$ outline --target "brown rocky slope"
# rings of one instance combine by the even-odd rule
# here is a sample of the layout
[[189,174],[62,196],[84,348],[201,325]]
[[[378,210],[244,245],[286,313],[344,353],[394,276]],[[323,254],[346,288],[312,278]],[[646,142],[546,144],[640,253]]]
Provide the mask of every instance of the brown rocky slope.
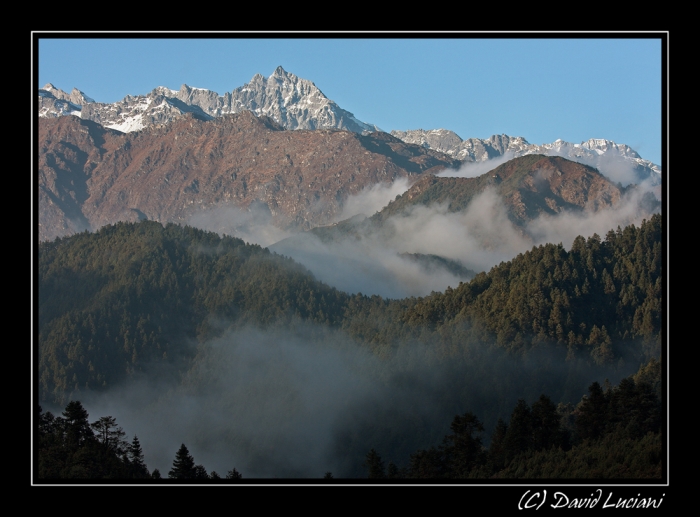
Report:
[[247,207],[256,200],[267,205],[277,226],[284,229],[306,229],[329,223],[340,211],[347,196],[361,192],[366,186],[458,166],[459,162],[441,153],[403,142],[386,133],[377,132],[365,136],[343,130],[284,130],[271,119],[242,112],[207,121],[188,115],[167,125],[153,126],[138,132],[124,134],[73,116],[38,120],[38,160],[39,240],[46,240],[118,221],[145,218],[162,222],[186,223],[195,213],[215,207],[228,206]]
[[[488,189],[493,189],[505,203],[511,220],[521,226],[543,214],[554,215],[563,212],[575,212],[579,211],[594,212],[618,205],[625,193],[636,187],[623,188],[611,182],[594,168],[556,156],[526,155],[509,161],[480,176],[471,178],[423,176],[410,189],[374,217],[380,221],[407,210],[416,204],[429,205],[436,203],[447,203],[449,212],[464,210],[474,197]],[[658,204],[648,201],[649,206],[640,206],[640,210],[644,210],[650,213],[658,209]]]

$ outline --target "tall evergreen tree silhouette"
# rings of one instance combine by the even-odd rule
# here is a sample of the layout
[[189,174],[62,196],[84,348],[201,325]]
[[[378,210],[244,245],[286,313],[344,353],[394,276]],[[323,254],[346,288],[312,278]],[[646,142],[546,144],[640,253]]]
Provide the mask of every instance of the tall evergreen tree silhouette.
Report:
[[128,457],[131,463],[131,467],[135,477],[141,478],[145,478],[149,477],[149,472],[144,460],[143,451],[137,436],[135,435],[128,449]]
[[173,462],[173,466],[167,476],[172,479],[191,479],[195,477],[196,472],[194,460],[184,443],[183,443],[177,452],[175,460]]

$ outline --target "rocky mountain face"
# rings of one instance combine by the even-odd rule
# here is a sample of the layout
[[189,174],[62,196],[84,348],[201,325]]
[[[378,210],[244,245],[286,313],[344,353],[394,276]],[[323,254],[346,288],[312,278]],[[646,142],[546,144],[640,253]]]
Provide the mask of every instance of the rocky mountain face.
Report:
[[[358,215],[333,224],[294,234],[273,244],[269,250],[290,257],[308,268],[323,281],[345,291],[378,294],[388,297],[420,296],[424,293],[470,280],[477,271],[487,271],[506,256],[512,256],[540,243],[573,240],[577,227],[602,234],[618,224],[638,223],[660,209],[652,193],[635,186],[621,187],[607,179],[594,168],[556,156],[527,155],[513,159],[478,177],[443,177],[432,175],[420,175],[408,190],[370,217]],[[406,271],[413,287],[405,288],[399,279]]]
[[391,131],[392,135],[401,140],[445,153],[464,162],[480,162],[508,155],[515,157],[533,154],[541,154],[551,156],[561,156],[597,168],[613,180],[623,184],[648,182],[652,185],[661,185],[661,168],[648,160],[644,160],[629,146],[602,139],[591,139],[580,144],[575,144],[559,140],[549,144],[537,145],[531,144],[522,137],[512,137],[505,135],[494,135],[485,140],[474,138],[463,140],[453,131],[441,129],[427,131],[420,129],[405,131]]
[[[571,212],[582,211],[595,212],[618,205],[625,193],[635,187],[624,188],[612,182],[593,168],[558,156],[526,155],[509,161],[483,175],[472,178],[440,177],[433,176],[421,178],[405,193],[373,217],[377,220],[385,220],[394,215],[405,212],[413,206],[419,204],[425,205],[447,203],[451,212],[464,210],[474,197],[490,188],[494,189],[503,200],[508,210],[510,219],[518,226],[522,226],[543,214],[554,215],[566,211]],[[638,209],[650,214],[659,209],[659,203],[646,196]]]
[[146,218],[162,222],[187,223],[193,215],[217,207],[249,207],[254,203],[265,206],[278,228],[305,229],[328,223],[339,214],[347,197],[370,185],[457,167],[459,162],[441,153],[403,142],[386,133],[361,134],[334,129],[286,131],[271,118],[244,112],[214,118],[194,113],[179,117],[167,124],[152,125],[138,132],[122,133],[78,117],[40,118],[39,123],[39,182],[39,239],[46,240],[122,220],[131,221]]
[[48,84],[39,91],[40,117],[51,117],[73,114],[100,124],[107,128],[127,132],[138,131],[152,125],[165,124],[188,113],[194,113],[203,118],[215,118],[248,110],[259,116],[268,116],[286,129],[344,129],[358,133],[378,131],[376,126],[362,122],[328,98],[310,81],[300,78],[279,66],[268,78],[256,73],[249,83],[221,96],[210,90],[182,85],[179,91],[159,86],[146,95],[127,96],[121,101],[110,104],[96,102],[75,89],[70,95]]
[[391,131],[392,135],[401,140],[439,151],[466,162],[481,162],[502,156],[507,152],[518,153],[525,151],[530,145],[523,137],[510,137],[506,135],[495,135],[486,140],[475,138],[463,140],[454,132],[446,129],[426,130],[419,129],[404,131]]
[[67,115],[79,115],[81,110],[82,105],[95,102],[75,87],[70,94],[54,87],[50,82],[39,91],[38,105],[40,117],[49,117],[49,118]]
[[305,80],[285,71],[282,67],[278,67],[270,77],[266,78],[259,74],[255,75],[249,83],[232,91],[229,105],[237,111],[250,110],[257,114],[271,117],[286,129],[318,129],[331,128],[344,129],[359,133],[378,131],[376,126],[359,121],[353,114],[340,108],[336,103],[328,99],[311,81]]
[[[539,154],[561,156],[595,167],[619,185],[647,182],[660,191],[660,169],[627,146],[602,139],[575,144],[559,141],[537,147],[523,138],[497,134],[486,140],[474,138],[463,140],[450,130],[373,132],[377,127],[362,122],[330,100],[314,84],[278,67],[269,78],[256,74],[249,83],[221,96],[209,90],[184,85],[178,90],[159,87],[146,95],[129,96],[114,104],[98,103],[75,88],[69,94],[49,84],[39,90],[39,236],[44,240],[118,221],[147,218],[165,222],[187,223],[193,215],[217,207],[263,207],[276,226],[283,229],[308,229],[334,221],[347,198],[370,185],[390,182],[398,178],[449,169],[457,170],[466,164]],[[554,197],[554,209],[562,206]]]
[[[591,215],[604,210],[625,208],[624,213],[631,223],[643,217],[648,217],[660,210],[660,204],[651,193],[636,186],[622,187],[612,182],[594,168],[558,156],[526,155],[511,160],[480,176],[468,178],[425,175],[419,176],[409,189],[371,217],[360,215],[326,226],[313,228],[310,232],[322,242],[328,244],[356,241],[368,236],[378,237],[378,242],[388,242],[396,237],[396,225],[388,221],[393,217],[426,218],[426,212],[421,212],[420,207],[438,207],[439,212],[453,213],[466,211],[471,202],[489,189],[503,202],[509,219],[521,235],[527,235],[527,224],[542,216],[555,216],[562,213],[585,215]],[[271,249],[294,257],[294,247],[303,248],[304,235],[295,235],[274,245]]]
[[[100,124],[107,128],[129,133],[155,125],[164,125],[191,112],[204,120],[249,110],[259,116],[268,116],[286,129],[343,129],[359,133],[378,131],[376,126],[361,121],[329,99],[310,81],[300,78],[279,66],[268,78],[256,73],[250,82],[221,96],[210,90],[182,85],[178,91],[159,86],[146,95],[129,95],[119,102],[109,104],[96,102],[77,89],[68,94],[50,84],[39,90],[39,116],[47,118],[68,115],[74,115]],[[558,140],[550,144],[534,145],[523,138],[504,135],[494,135],[487,139],[470,138],[465,141],[452,131],[444,129],[392,131],[393,136],[406,142],[444,153],[465,163],[480,162],[496,158],[540,154],[565,157],[597,168],[612,180],[624,184],[646,182],[653,186],[661,184],[660,167],[642,158],[628,146],[603,139],[593,139],[577,144]]]

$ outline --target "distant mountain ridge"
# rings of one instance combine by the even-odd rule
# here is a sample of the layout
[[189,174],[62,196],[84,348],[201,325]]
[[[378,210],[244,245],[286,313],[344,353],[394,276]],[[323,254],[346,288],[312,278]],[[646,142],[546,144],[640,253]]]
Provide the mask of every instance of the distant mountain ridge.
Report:
[[75,88],[70,95],[49,83],[39,91],[40,100],[39,113],[40,117],[54,117],[72,114],[98,123],[109,129],[113,129],[128,133],[140,130],[151,125],[167,123],[187,113],[197,114],[206,119],[247,111],[270,117],[286,129],[344,129],[358,133],[378,131],[376,126],[363,122],[328,98],[312,82],[298,77],[279,66],[268,78],[256,73],[249,83],[221,96],[208,89],[191,87],[183,83],[179,91],[160,86],[145,95],[128,95],[121,101],[114,103],[98,103]]
[[507,135],[494,135],[487,139],[471,138],[463,141],[455,132],[444,129],[428,130],[418,129],[405,131],[391,131],[392,135],[408,143],[415,144],[447,154],[464,162],[482,162],[509,154],[513,157],[535,154],[541,154],[549,156],[559,156],[597,168],[616,181],[627,183],[647,181],[652,185],[661,185],[661,167],[643,158],[629,146],[604,139],[590,139],[579,144],[570,143],[559,139],[552,143],[539,145],[531,144],[522,137],[511,137]]
[[366,135],[334,129],[307,131],[286,131],[271,118],[245,111],[208,120],[192,112],[165,125],[153,125],[141,131],[125,134],[77,117],[44,118],[39,120],[38,148],[39,240],[46,240],[120,221],[152,220],[187,224],[192,216],[220,206],[248,210],[252,204],[263,206],[277,227],[285,229],[306,229],[331,222],[341,212],[344,201],[369,186],[457,167],[459,162],[442,153],[405,143],[384,132],[377,132]]
[[[635,187],[620,188],[594,168],[562,157],[533,154],[515,158],[478,177],[468,178],[427,176],[416,181],[409,190],[371,218],[383,221],[394,215],[401,214],[417,204],[426,205],[448,203],[450,212],[465,210],[472,199],[487,189],[494,189],[503,200],[508,210],[511,221],[520,227],[542,215],[554,215],[564,212],[595,212],[611,208],[619,203],[627,192]],[[647,196],[639,207],[646,215],[650,215],[659,209],[659,202]]]
[[[529,155],[515,158],[478,177],[443,177],[427,174],[419,176],[409,189],[369,217],[357,215],[333,224],[294,234],[269,246],[271,251],[290,257],[309,268],[319,279],[344,291],[378,294],[392,298],[421,295],[417,284],[402,284],[398,272],[410,271],[409,276],[414,282],[428,274],[438,290],[472,279],[477,271],[485,271],[494,265],[499,254],[524,250],[542,240],[544,233],[562,238],[561,230],[586,220],[585,226],[592,232],[603,231],[595,220],[606,220],[606,227],[614,221],[625,224],[650,217],[660,209],[660,204],[650,192],[638,186],[619,187],[594,168],[558,156]],[[483,254],[494,254],[487,260],[482,260]],[[436,290],[426,285],[423,292]]]
[[[338,242],[349,237],[358,238],[362,234],[380,231],[385,222],[395,216],[406,216],[419,205],[428,206],[444,204],[449,212],[463,212],[475,198],[489,189],[493,190],[505,205],[511,222],[521,228],[540,216],[552,216],[562,213],[593,213],[613,208],[637,188],[633,186],[620,188],[594,168],[559,156],[525,155],[511,160],[480,176],[469,178],[423,175],[416,180],[409,189],[371,217],[356,216],[329,226],[315,228],[310,231],[325,243]],[[660,209],[660,202],[648,194],[641,197],[630,213],[632,220],[639,215],[649,217]],[[394,231],[390,225],[388,231]]]
[[75,87],[69,94],[55,87],[50,83],[47,83],[43,88],[39,90],[39,100],[38,104],[40,117],[53,117],[69,115],[74,115],[79,116],[83,105],[95,102],[92,98],[88,97],[82,92]]
[[[660,199],[661,168],[642,158],[628,146],[597,138],[575,145],[561,140],[537,147],[521,137],[495,135],[485,140],[474,138],[463,140],[454,132],[446,129],[381,132],[376,126],[362,122],[327,98],[313,83],[278,68],[267,78],[257,73],[249,83],[221,96],[210,90],[182,85],[179,91],[159,86],[146,95],[128,96],[115,104],[98,103],[75,87],[69,94],[48,83],[39,92],[40,137],[39,141],[40,239],[49,239],[121,220],[149,219],[186,223],[193,213],[227,204],[248,211],[252,203],[265,206],[278,229],[306,229],[328,224],[338,216],[348,196],[360,193],[364,187],[426,173],[448,176],[464,175],[464,167],[494,159],[490,169],[510,158],[538,154],[564,157],[595,168],[620,186],[645,182]],[[307,130],[280,134],[286,128]],[[173,185],[173,177],[188,181]]]
[[[377,126],[361,121],[326,97],[313,82],[300,78],[278,66],[268,78],[256,73],[248,83],[222,95],[207,89],[194,87],[183,84],[178,91],[160,86],[145,95],[128,95],[122,100],[111,104],[96,102],[75,87],[69,94],[49,83],[39,90],[39,116],[46,118],[72,115],[101,124],[106,128],[128,133],[141,130],[149,126],[166,124],[189,113],[206,120],[248,110],[259,116],[268,116],[286,129],[341,129],[359,133],[382,131]],[[515,157],[531,154],[557,155],[595,167],[612,179],[623,184],[647,182],[654,186],[661,185],[661,167],[642,158],[630,146],[603,139],[592,139],[578,144],[557,140],[551,143],[539,145],[531,144],[524,138],[505,135],[494,135],[487,139],[471,138],[464,140],[451,130],[443,129],[424,130],[418,129],[404,131],[392,130],[391,135],[401,140],[440,152],[466,163],[479,162],[502,157]]]

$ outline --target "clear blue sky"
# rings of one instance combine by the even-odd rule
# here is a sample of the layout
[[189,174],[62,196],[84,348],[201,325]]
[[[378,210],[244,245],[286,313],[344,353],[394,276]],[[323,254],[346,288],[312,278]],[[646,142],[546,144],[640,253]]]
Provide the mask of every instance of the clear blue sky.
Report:
[[57,33],[39,40],[38,87],[50,82],[67,92],[76,87],[99,102],[115,102],[127,95],[146,94],[158,85],[178,90],[182,83],[215,91],[221,95],[247,83],[256,72],[268,77],[277,66],[315,83],[327,96],[361,120],[376,124],[385,131],[446,128],[454,131],[463,138],[487,138],[495,133],[523,137],[536,145],[560,139],[576,143],[592,138],[604,138],[633,147],[642,157],[661,165],[662,72],[660,39],[574,37],[554,39],[526,35],[518,38],[479,38],[469,34],[459,38],[317,38],[253,37],[203,38],[201,34],[176,39],[154,38],[132,39],[134,34],[104,34],[98,39],[69,38],[69,34]]

